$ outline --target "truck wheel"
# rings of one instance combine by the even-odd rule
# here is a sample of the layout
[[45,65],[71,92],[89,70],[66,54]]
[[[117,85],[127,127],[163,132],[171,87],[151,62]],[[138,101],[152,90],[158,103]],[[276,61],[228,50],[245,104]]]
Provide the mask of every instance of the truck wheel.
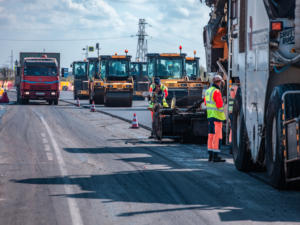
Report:
[[55,99],[54,101],[54,105],[58,105],[58,99]]
[[53,100],[48,100],[48,104],[51,105],[53,104]]
[[[282,113],[281,103],[282,103],[281,99],[284,92],[290,90],[300,90],[300,85],[281,85],[274,88],[269,100],[268,106],[266,114],[266,128],[265,151],[265,159],[267,171],[271,185],[279,189],[283,189],[286,188],[285,176],[284,167],[284,158],[283,153],[284,149],[283,142],[283,136],[282,132],[283,128]],[[299,112],[298,113],[297,105],[299,109],[297,98],[288,98],[289,111],[287,116],[286,114],[287,119],[290,115],[293,118],[297,116]]]
[[248,138],[245,121],[244,120],[244,115],[242,107],[242,100],[241,96],[240,89],[239,89],[236,95],[235,101],[233,109],[232,133],[232,150],[235,166],[238,170],[247,172],[251,170],[253,165],[251,157],[251,154],[248,145]]

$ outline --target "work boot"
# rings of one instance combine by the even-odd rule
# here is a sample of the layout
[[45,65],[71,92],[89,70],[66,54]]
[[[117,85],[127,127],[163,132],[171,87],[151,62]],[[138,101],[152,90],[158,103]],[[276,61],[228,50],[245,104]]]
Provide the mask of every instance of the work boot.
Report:
[[213,162],[224,162],[227,160],[220,158],[222,157],[218,156],[218,153],[213,153]]
[[154,139],[154,135],[152,131],[151,134],[148,138],[149,139]]
[[213,159],[213,152],[210,151],[208,152],[209,156],[208,160],[210,163]]

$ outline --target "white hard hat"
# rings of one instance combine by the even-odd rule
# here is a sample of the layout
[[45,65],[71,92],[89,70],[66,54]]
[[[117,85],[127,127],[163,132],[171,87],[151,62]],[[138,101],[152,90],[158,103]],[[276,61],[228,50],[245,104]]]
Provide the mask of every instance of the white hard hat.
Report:
[[220,82],[218,81],[223,81],[223,78],[219,75],[215,75],[213,78],[213,83]]

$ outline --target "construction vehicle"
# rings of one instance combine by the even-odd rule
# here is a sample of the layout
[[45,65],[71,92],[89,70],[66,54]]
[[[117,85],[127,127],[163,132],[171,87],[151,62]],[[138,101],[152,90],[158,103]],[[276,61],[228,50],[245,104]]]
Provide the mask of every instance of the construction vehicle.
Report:
[[190,80],[195,80],[200,79],[199,64],[199,57],[193,56],[195,57],[186,57],[186,66],[185,64],[186,71],[186,75],[189,79]]
[[[289,184],[300,180],[300,144],[299,140],[300,114],[300,51],[300,0],[280,0],[276,1],[270,0],[206,0],[205,2],[212,10],[208,24],[204,30],[204,38],[207,60],[207,71],[212,72],[221,72],[227,80],[227,96],[232,85],[238,85],[232,117],[232,147],[234,163],[237,169],[243,171],[249,171],[259,168],[266,168],[268,178],[270,183],[277,188],[285,188]],[[223,48],[219,44],[221,39],[224,43]]]
[[130,74],[130,64],[131,56],[128,56],[126,52],[126,55],[118,55],[116,54],[112,56],[108,55],[109,56],[100,56],[101,66],[101,77],[103,77],[105,90],[104,91],[104,105],[110,107],[131,107],[132,105],[134,84],[132,76]]
[[59,89],[60,57],[60,53],[30,52],[20,52],[20,57],[17,68],[17,72],[15,78],[15,84],[17,91],[17,102],[20,104],[28,104],[30,100],[46,100],[50,105],[53,104],[58,105],[59,93],[60,95]]
[[151,80],[147,75],[147,63],[145,62],[131,62],[130,69],[131,67],[131,76],[133,77],[134,81],[134,96],[133,96],[135,100],[141,100],[145,99],[145,96],[147,96],[151,82]]
[[74,100],[78,98],[79,99],[89,99],[89,88],[88,69],[88,62],[86,61],[74,61],[71,66],[73,70],[74,82],[74,86],[73,90],[74,96]]
[[[101,69],[100,61],[98,57],[92,57],[88,58],[88,67],[89,87],[89,100],[91,105],[94,100],[95,105],[96,104],[104,104],[104,93],[105,91],[103,78],[101,76]],[[105,65],[105,61],[103,59],[101,62],[104,66]],[[106,68],[102,69],[105,70],[105,69]]]
[[156,77],[160,77],[161,81],[168,89],[169,94],[166,100],[170,105],[173,98],[176,98],[176,106],[181,107],[185,107],[193,105],[193,103],[201,99],[202,97],[204,87],[206,84],[200,81],[196,80],[190,80],[188,76],[186,76],[185,66],[186,60],[186,54],[166,53],[161,54],[155,53],[147,53],[148,76],[151,78]]

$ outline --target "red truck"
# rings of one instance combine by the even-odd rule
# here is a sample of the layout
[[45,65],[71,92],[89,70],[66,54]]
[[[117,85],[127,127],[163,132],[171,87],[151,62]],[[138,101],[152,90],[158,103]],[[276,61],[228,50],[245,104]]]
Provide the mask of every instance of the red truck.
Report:
[[20,52],[20,58],[19,65],[17,69],[16,78],[15,82],[17,90],[17,100],[19,104],[28,104],[30,100],[45,100],[50,104],[48,105],[55,104],[57,106],[60,92],[59,91],[60,53],[54,53]]

